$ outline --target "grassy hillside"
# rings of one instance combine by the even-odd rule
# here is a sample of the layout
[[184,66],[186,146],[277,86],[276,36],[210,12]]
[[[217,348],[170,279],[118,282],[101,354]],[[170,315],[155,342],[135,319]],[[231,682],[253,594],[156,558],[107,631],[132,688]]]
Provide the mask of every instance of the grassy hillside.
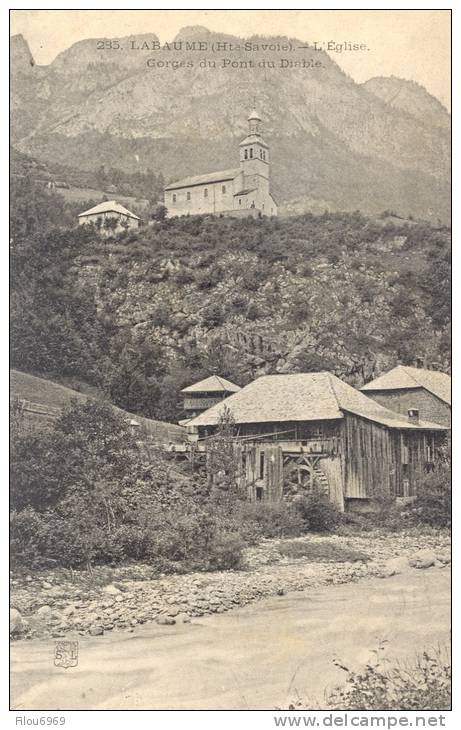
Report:
[[[10,394],[12,398],[23,399],[53,409],[60,409],[69,405],[72,400],[84,403],[87,399],[87,395],[57,383],[13,369],[10,372]],[[181,441],[184,435],[184,431],[180,426],[145,418],[137,415],[136,419],[149,435],[162,442]],[[135,416],[115,407],[115,410],[130,419]]]

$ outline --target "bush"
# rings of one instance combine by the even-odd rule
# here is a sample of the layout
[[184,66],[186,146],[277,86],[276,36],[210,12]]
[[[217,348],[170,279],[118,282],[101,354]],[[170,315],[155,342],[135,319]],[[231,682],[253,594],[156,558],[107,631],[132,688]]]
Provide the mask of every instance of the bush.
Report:
[[391,664],[382,658],[383,643],[374,651],[375,659],[371,661],[360,671],[353,671],[336,659],[333,663],[340,669],[346,672],[347,678],[344,684],[326,692],[324,700],[320,703],[314,698],[298,698],[288,706],[288,710],[328,710],[355,711],[359,710],[374,711],[430,711],[451,709],[451,662],[448,648],[429,651],[417,656],[414,660],[402,662],[398,661]]
[[241,566],[243,550],[246,544],[242,538],[237,534],[223,532],[218,534],[214,537],[209,545],[208,560],[208,564],[207,568],[211,570],[217,570],[236,569]]
[[259,537],[270,538],[297,537],[305,532],[305,523],[297,509],[286,502],[273,503],[255,502],[246,502],[241,505],[240,517],[241,530],[249,542],[256,542]]
[[413,662],[402,663],[386,668],[376,650],[376,662],[369,662],[362,672],[354,672],[337,663],[338,666],[346,671],[348,676],[344,687],[334,690],[328,697],[328,708],[341,710],[396,710],[400,711],[417,710],[449,710],[451,705],[451,665],[448,651],[425,652]]
[[322,487],[314,486],[306,496],[296,499],[293,503],[302,519],[303,520],[306,531],[319,532],[325,532],[332,531],[340,522],[342,518],[341,512],[338,509],[329,499]]
[[436,464],[434,471],[428,473],[419,484],[417,492],[417,498],[409,510],[411,517],[415,520],[433,527],[449,527],[451,524],[451,472],[449,460],[447,456],[443,456],[441,460]]

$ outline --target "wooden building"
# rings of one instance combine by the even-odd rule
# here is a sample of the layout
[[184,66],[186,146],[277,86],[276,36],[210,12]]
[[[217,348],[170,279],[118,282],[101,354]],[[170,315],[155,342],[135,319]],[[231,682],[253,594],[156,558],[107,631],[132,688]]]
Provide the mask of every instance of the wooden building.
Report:
[[213,375],[201,381],[184,388],[181,392],[184,397],[183,407],[184,411],[184,419],[179,422],[183,425],[193,418],[224,399],[240,390],[239,386],[217,375]]
[[434,463],[437,446],[447,430],[444,426],[420,420],[416,409],[405,416],[385,408],[330,373],[274,375],[260,377],[222,402],[213,406],[186,424],[192,449],[206,452],[207,442],[219,425],[225,408],[229,410],[235,423],[235,447],[240,465],[240,478],[247,489],[250,499],[272,501],[297,498],[316,484],[323,485],[331,500],[342,510],[349,508],[369,508],[379,499],[409,498],[415,495],[419,479]]
[[442,372],[413,367],[399,365],[391,370],[365,385],[362,390],[366,395],[387,408],[403,414],[410,409],[418,409],[422,418],[447,426],[451,424],[451,377]]

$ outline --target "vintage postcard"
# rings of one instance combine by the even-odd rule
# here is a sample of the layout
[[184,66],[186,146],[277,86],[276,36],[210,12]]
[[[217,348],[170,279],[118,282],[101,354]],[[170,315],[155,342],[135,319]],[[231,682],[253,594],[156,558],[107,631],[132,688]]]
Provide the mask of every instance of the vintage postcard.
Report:
[[391,718],[420,717],[415,725],[444,727],[451,707],[451,429],[451,10],[48,10],[10,11],[10,332],[11,473],[10,566],[11,709],[15,712],[89,710],[266,710],[271,724],[291,724],[291,718],[346,718],[362,710]]

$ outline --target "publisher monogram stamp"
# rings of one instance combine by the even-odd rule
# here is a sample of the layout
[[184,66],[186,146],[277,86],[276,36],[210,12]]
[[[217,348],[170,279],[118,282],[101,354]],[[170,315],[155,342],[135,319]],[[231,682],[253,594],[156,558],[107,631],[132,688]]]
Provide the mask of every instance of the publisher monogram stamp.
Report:
[[57,641],[55,647],[54,665],[58,667],[68,668],[78,666],[78,641],[71,641],[65,640],[63,641]]

